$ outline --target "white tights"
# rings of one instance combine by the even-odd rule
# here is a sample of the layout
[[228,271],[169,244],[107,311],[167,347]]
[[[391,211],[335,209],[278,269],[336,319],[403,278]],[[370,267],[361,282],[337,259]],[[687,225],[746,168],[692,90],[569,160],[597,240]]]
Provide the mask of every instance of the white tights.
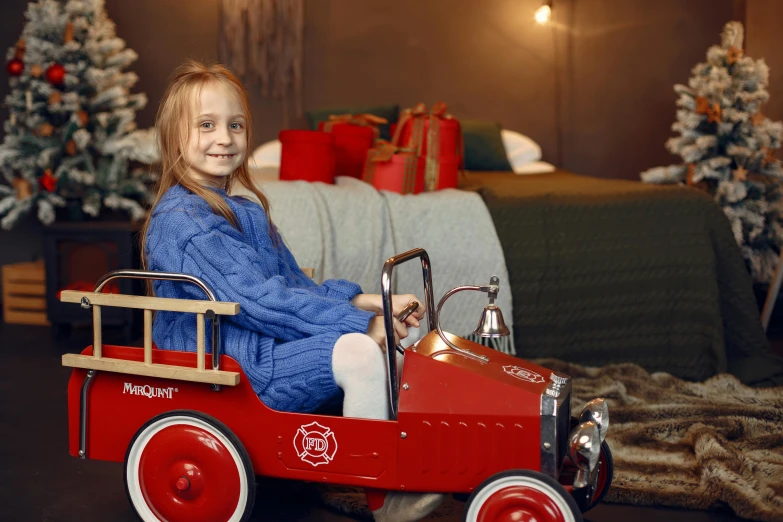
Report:
[[[387,368],[388,354],[384,353],[375,341],[366,334],[351,333],[340,336],[333,348],[332,367],[336,383],[344,392],[343,416],[346,417],[388,420],[388,385]],[[398,368],[402,368],[401,354],[397,354]]]
[[[388,354],[384,353],[375,341],[366,334],[350,333],[340,337],[334,346],[332,360],[332,368],[336,382],[344,392],[343,417],[388,420],[388,385],[387,368]],[[444,497],[442,494],[427,493],[387,492],[376,490],[366,490],[368,504],[373,513],[376,522],[415,522],[425,517],[441,503]],[[411,345],[416,336],[415,332],[408,332],[414,334],[407,337],[403,346]],[[398,368],[402,369],[402,355],[396,352]]]

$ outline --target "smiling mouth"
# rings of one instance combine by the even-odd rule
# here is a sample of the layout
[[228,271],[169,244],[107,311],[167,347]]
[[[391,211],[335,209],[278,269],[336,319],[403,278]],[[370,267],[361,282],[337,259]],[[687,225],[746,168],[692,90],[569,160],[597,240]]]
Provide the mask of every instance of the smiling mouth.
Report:
[[208,155],[208,156],[220,159],[230,159],[236,156],[236,154],[219,155],[209,154]]

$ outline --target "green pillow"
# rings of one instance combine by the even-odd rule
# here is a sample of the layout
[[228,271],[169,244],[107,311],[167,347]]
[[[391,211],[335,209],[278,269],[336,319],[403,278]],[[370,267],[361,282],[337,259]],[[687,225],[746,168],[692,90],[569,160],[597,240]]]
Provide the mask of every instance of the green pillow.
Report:
[[385,106],[376,106],[360,107],[342,108],[320,109],[306,112],[306,116],[310,130],[317,130],[319,122],[327,121],[330,115],[369,113],[386,119],[390,123],[379,126],[380,139],[391,140],[390,128],[389,124],[398,122],[399,112],[399,105],[387,105]]
[[460,119],[463,137],[465,170],[488,171],[511,171],[512,168],[508,160],[505,148],[502,141],[500,132],[502,127],[499,123],[482,120],[468,120]]

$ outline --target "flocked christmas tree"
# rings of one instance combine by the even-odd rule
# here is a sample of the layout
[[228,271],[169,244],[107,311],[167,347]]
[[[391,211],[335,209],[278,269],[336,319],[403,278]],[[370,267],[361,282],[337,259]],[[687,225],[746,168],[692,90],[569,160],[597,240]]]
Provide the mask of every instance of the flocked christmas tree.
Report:
[[129,94],[130,88],[139,80],[135,73],[122,71],[138,57],[115,33],[115,27],[106,14],[103,0],[42,0],[29,3],[25,15],[28,21],[18,42],[7,54],[7,69],[11,91],[4,102],[10,114],[4,125],[5,139],[0,148],[0,169],[7,184],[0,184],[0,226],[11,229],[27,212],[35,212],[42,223],[49,224],[56,219],[55,207],[73,207],[94,218],[105,208],[125,211],[131,219],[144,217],[144,205],[151,196],[149,184],[153,175],[148,168],[131,168],[132,162],[153,163],[157,155],[151,130],[136,130],[135,112],[145,106],[147,99],[143,93]]
[[780,147],[783,124],[771,121],[762,114],[761,107],[770,97],[767,90],[769,69],[763,60],[754,60],[743,55],[743,25],[738,22],[729,22],[723,30],[721,46],[712,46],[707,53],[707,62],[694,66],[688,85],[675,85],[674,90],[678,93],[676,120],[671,129],[681,135],[669,139],[665,145],[669,151],[682,157],[683,164],[654,168],[640,174],[643,181],[653,183],[684,183],[697,186],[711,193],[729,218],[733,232],[754,279],[760,282],[769,282],[774,274],[783,238],[783,204],[779,179],[783,178],[783,169],[773,152]]

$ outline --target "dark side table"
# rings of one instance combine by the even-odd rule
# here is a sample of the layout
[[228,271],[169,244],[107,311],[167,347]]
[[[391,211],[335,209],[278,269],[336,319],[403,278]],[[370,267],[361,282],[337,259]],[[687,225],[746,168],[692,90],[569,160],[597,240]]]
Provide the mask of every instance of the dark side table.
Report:
[[[141,225],[123,221],[85,221],[81,222],[57,222],[45,228],[43,237],[45,262],[47,315],[55,338],[69,335],[72,324],[91,323],[91,312],[75,304],[59,302],[58,294],[62,289],[92,290],[95,284],[105,273],[122,268],[140,268],[138,235]],[[129,343],[133,339],[142,322],[140,310],[106,307],[102,313],[102,323],[107,326],[122,327],[123,335]],[[121,294],[143,295],[143,285],[140,280],[121,279],[111,282]]]

